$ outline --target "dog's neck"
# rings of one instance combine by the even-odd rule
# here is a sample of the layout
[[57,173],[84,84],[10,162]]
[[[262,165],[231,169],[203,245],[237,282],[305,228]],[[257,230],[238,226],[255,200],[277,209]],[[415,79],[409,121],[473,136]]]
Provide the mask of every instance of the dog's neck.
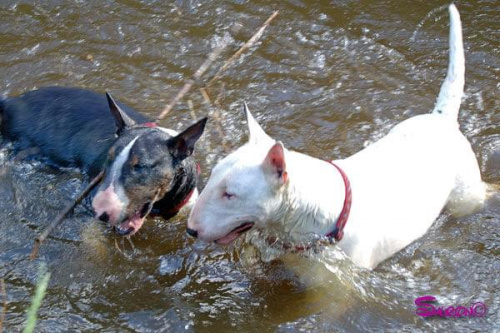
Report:
[[182,161],[177,170],[173,180],[173,185],[170,191],[165,194],[162,199],[155,203],[154,208],[154,213],[157,215],[161,215],[163,218],[168,219],[176,215],[181,208],[188,202],[191,196],[196,189],[197,177],[197,168],[196,164],[192,158]]
[[280,229],[285,232],[284,237],[288,236],[294,241],[309,241],[317,237],[325,236],[333,230],[344,205],[345,193],[345,184],[341,174],[331,163],[292,151],[287,151],[287,163],[288,181],[282,192],[282,202],[275,215],[274,225],[278,224]]

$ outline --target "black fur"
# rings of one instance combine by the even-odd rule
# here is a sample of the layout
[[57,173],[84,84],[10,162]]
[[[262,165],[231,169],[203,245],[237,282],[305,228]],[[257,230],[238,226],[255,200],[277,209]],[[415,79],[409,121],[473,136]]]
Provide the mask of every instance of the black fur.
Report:
[[[197,183],[198,173],[197,166],[193,163],[184,163],[178,170],[174,177],[172,189],[160,200],[154,204],[151,214],[161,216],[166,219],[168,219],[174,216],[178,213],[178,210],[172,208],[177,208],[196,187]],[[197,175],[196,178],[192,175]]]
[[[36,148],[40,155],[63,167],[72,166],[80,168],[91,176],[95,176],[100,171],[105,160],[107,152],[114,142],[116,129],[114,118],[110,112],[107,100],[105,95],[82,89],[57,87],[48,87],[28,92],[20,96],[5,99],[2,104],[2,122],[0,128],[0,132],[5,140],[13,142],[16,151]],[[120,104],[130,117],[140,124],[149,121],[146,117],[124,104]]]
[[[36,158],[48,158],[54,165],[66,167],[70,166],[79,168],[91,177],[97,175],[107,164],[108,152],[117,140],[117,135],[122,129],[117,127],[116,117],[110,111],[110,106],[107,101],[113,98],[87,90],[76,88],[48,87],[28,92],[16,97],[7,98],[0,101],[0,113],[2,120],[0,127],[0,131],[5,141],[13,143],[15,151],[29,151],[36,152]],[[197,180],[196,163],[188,151],[190,157],[179,159],[174,156],[170,156],[177,161],[171,188],[164,197],[155,203],[152,212],[165,218],[170,218],[177,213],[173,208],[178,207],[185,197],[195,189]],[[119,109],[136,123],[140,124],[151,121],[149,119],[128,106],[118,102]]]

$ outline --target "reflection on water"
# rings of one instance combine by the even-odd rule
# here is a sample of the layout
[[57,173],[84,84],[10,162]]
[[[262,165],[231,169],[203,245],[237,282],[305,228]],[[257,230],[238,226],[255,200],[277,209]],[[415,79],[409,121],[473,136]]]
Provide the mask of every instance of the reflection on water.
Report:
[[[42,247],[40,259],[31,263],[28,259],[34,237],[86,182],[76,170],[54,170],[35,162],[17,162],[4,147],[0,152],[0,278],[5,279],[8,299],[6,331],[20,331],[34,283],[39,260],[48,262],[53,277],[40,314],[39,330],[54,331],[232,331],[405,331],[491,331],[498,320],[500,195],[494,194],[481,212],[459,219],[443,215],[425,236],[369,273],[352,266],[335,248],[307,260],[295,257],[268,263],[259,262],[254,249],[242,244],[227,249],[192,241],[185,234],[186,214],[171,221],[150,220],[133,239],[135,252],[127,242],[117,239],[118,251],[112,233],[92,218],[87,207],[79,207]],[[246,100],[267,131],[290,148],[318,157],[342,159],[384,135],[397,121],[431,110],[447,65],[447,12],[438,10],[427,16],[439,4],[390,1],[323,3],[313,5],[303,1],[279,3],[237,1],[220,4],[199,1],[147,2],[124,0],[116,2],[87,1],[70,3],[54,0],[40,6],[27,2],[3,1],[1,5],[0,64],[4,94],[16,94],[45,85],[78,86],[111,93],[119,99],[154,117],[223,37],[227,36],[242,44],[276,8],[281,12],[261,41],[208,90],[213,100],[219,97],[227,143],[234,149],[247,138],[242,126],[241,101]],[[498,7],[486,1],[468,1],[458,4],[463,19],[467,61],[466,92],[460,116],[461,127],[476,151],[486,182],[500,184],[499,76],[500,46],[497,24]],[[414,298],[434,294],[442,305],[484,302],[491,311],[487,318],[424,320],[414,315]],[[177,129],[190,122],[192,110],[199,117],[211,112],[196,88],[189,95],[194,110],[182,102],[162,124]],[[224,155],[213,123],[196,153],[206,180],[212,165]],[[236,24],[242,29],[230,30]]]

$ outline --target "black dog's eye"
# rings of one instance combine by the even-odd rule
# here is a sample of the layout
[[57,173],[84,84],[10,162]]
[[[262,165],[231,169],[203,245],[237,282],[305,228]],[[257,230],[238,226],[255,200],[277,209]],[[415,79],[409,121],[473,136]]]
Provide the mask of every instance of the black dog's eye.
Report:
[[137,163],[137,164],[134,165],[133,168],[135,171],[139,171],[145,169],[146,167],[145,165]]
[[159,164],[159,162],[155,162],[151,164],[137,163],[133,165],[133,169],[136,171],[149,170],[154,168],[158,166]]

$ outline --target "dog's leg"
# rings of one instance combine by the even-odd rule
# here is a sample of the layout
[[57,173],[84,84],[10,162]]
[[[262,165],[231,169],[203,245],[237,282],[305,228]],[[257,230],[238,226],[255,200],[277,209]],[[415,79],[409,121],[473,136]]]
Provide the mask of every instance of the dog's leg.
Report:
[[454,188],[451,192],[446,207],[448,212],[457,217],[470,214],[482,207],[483,204],[486,198],[486,184],[482,181],[479,167],[474,153],[470,144],[465,137],[462,136],[458,145],[464,148],[459,149],[460,159],[456,162],[457,174]]

